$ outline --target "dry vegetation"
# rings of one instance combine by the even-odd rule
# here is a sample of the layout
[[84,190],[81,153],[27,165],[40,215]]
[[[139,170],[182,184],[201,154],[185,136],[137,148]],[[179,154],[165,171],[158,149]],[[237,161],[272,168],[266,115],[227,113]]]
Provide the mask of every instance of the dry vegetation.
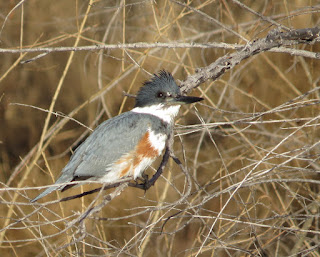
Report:
[[[320,219],[319,175],[320,169],[319,89],[320,71],[319,54],[307,59],[310,54],[320,52],[319,41],[308,44],[304,42],[285,48],[275,48],[247,58],[215,80],[207,80],[191,92],[205,98],[203,103],[182,109],[176,126],[174,150],[188,171],[186,175],[171,159],[155,186],[145,193],[137,188],[120,188],[61,203],[56,200],[100,186],[93,184],[61,193],[53,193],[34,205],[28,202],[45,186],[52,184],[70,157],[72,149],[76,146],[102,121],[132,108],[133,100],[124,96],[123,91],[134,94],[149,74],[165,68],[181,81],[196,73],[197,68],[206,67],[220,57],[236,52],[235,48],[265,37],[271,30],[281,26],[281,31],[320,26],[320,2],[315,0],[243,0],[241,5],[237,0],[177,1],[42,1],[31,0],[27,1],[0,1],[0,41],[0,184],[0,247],[1,256],[284,256],[320,256]],[[106,206],[79,222],[79,218],[91,207],[102,203]],[[91,46],[89,50],[73,51],[53,47],[72,47],[76,50],[83,46]],[[144,42],[144,47],[124,47],[120,44]],[[46,51],[24,52],[20,49],[48,48]],[[104,196],[113,192],[113,201],[103,202]],[[101,51],[101,44],[113,45],[113,49],[106,47]],[[157,42],[167,43],[167,47],[153,44]],[[148,169],[147,174],[153,174],[155,169]],[[4,49],[16,49],[14,53]]]

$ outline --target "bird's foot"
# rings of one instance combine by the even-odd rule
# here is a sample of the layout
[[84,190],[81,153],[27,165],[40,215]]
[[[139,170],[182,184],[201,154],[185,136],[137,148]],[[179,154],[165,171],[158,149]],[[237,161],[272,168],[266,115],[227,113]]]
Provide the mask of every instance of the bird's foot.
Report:
[[141,176],[136,179],[136,180],[142,182],[140,183],[144,184],[149,180],[149,176],[147,174],[143,173]]
[[143,191],[147,191],[151,186],[151,180],[149,180],[149,176],[147,174],[143,173],[141,176],[136,179],[136,184],[132,186],[145,190]]

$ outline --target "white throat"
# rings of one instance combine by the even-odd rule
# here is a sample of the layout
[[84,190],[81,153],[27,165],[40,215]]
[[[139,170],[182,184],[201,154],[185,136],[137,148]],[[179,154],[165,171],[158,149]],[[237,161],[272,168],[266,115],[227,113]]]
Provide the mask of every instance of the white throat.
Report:
[[180,105],[174,105],[166,107],[165,108],[163,104],[157,104],[159,105],[154,105],[143,107],[136,107],[130,111],[137,113],[143,113],[152,115],[156,116],[162,120],[170,124],[172,123],[174,119],[177,115],[179,111],[180,107]]

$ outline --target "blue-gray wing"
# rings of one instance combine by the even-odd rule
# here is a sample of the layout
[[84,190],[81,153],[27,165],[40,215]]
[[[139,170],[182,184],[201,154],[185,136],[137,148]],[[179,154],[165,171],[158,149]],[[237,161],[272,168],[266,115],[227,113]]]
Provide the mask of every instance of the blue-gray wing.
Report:
[[62,173],[66,173],[75,177],[92,177],[94,180],[104,176],[113,163],[120,159],[124,155],[134,150],[139,141],[145,134],[150,127],[162,133],[167,133],[165,124],[161,120],[155,116],[131,112],[127,112],[108,120],[99,125],[94,131],[77,149],[70,160],[70,161],[62,171]]

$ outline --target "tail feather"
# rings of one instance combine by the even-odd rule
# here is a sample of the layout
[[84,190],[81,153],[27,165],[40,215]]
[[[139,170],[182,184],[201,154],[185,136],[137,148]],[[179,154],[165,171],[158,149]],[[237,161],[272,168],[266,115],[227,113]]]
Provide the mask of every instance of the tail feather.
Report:
[[59,189],[60,188],[62,187],[60,186],[53,186],[55,185],[52,186],[48,188],[44,191],[38,195],[38,196],[31,200],[29,201],[32,203],[37,201],[47,195],[54,191]]
[[66,186],[64,185],[55,185],[58,184],[67,183],[72,181],[73,177],[74,176],[70,175],[66,172],[65,172],[58,178],[54,185],[53,185],[49,187],[44,191],[38,195],[38,196],[31,200],[29,201],[32,203],[37,201],[47,195],[56,190],[62,189]]

